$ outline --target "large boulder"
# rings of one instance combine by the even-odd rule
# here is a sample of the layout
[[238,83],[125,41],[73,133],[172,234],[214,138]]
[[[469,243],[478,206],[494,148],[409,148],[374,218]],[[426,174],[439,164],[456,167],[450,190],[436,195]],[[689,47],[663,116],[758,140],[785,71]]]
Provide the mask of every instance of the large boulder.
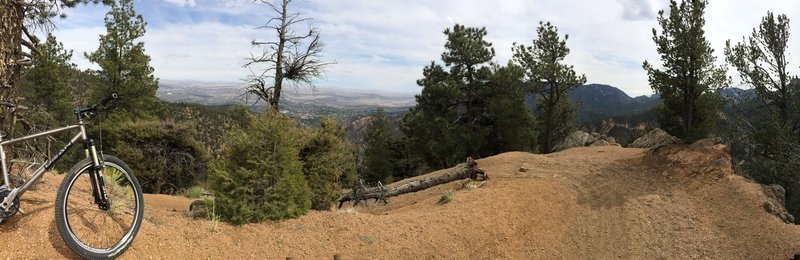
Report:
[[566,136],[563,140],[559,142],[554,145],[554,151],[560,151],[575,147],[582,147],[594,140],[590,134],[579,130],[573,132]]
[[610,142],[600,139],[602,140],[598,140],[589,145],[589,147],[607,146],[612,145]]
[[629,147],[636,148],[651,148],[659,146],[681,142],[681,140],[676,137],[670,135],[665,131],[661,129],[657,128],[644,135],[634,141]]

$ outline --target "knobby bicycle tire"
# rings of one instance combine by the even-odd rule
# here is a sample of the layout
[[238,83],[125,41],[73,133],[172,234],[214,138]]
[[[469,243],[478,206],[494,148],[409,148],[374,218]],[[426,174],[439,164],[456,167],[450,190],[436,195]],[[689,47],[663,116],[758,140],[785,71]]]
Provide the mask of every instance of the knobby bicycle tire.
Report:
[[[85,159],[74,166],[64,178],[57,193],[55,209],[56,224],[61,237],[69,248],[79,256],[89,259],[106,259],[118,257],[128,248],[136,236],[141,225],[144,205],[141,188],[131,169],[121,159],[105,154],[103,173],[110,204],[108,209],[100,209],[94,201],[89,176],[89,171],[92,166],[92,162],[90,158]],[[115,237],[109,238],[103,238],[106,235]]]

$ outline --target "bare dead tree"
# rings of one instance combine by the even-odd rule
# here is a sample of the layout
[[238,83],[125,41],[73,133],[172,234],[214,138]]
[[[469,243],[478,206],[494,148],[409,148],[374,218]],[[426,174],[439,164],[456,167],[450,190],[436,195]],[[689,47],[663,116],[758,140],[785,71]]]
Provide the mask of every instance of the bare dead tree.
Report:
[[[287,9],[292,0],[282,0],[277,6],[269,0],[258,0],[270,7],[277,16],[269,19],[265,25],[258,29],[274,30],[277,36],[275,41],[262,41],[254,40],[250,43],[253,47],[262,49],[260,54],[252,54],[244,66],[250,70],[251,74],[246,80],[248,84],[245,90],[245,97],[256,96],[258,100],[263,100],[267,102],[270,109],[278,110],[284,80],[313,88],[313,80],[323,76],[326,66],[335,63],[321,61],[321,54],[325,45],[321,40],[317,27],[310,24],[311,18],[303,18],[300,12],[290,13]],[[308,24],[308,29],[301,34],[292,29],[302,24]]]

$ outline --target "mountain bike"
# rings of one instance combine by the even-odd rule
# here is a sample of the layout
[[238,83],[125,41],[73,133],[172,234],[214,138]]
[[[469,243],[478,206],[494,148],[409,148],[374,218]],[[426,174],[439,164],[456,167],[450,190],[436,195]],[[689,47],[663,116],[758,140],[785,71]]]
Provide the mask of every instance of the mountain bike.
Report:
[[[134,239],[140,227],[143,216],[143,197],[141,188],[130,167],[118,158],[98,151],[93,140],[87,137],[86,127],[87,123],[105,109],[107,104],[118,97],[115,92],[94,105],[75,108],[74,112],[77,119],[77,124],[7,140],[0,136],[0,168],[2,169],[3,183],[0,187],[0,222],[13,216],[20,208],[20,197],[42,178],[45,173],[77,142],[82,142],[86,158],[74,165],[64,177],[57,192],[55,206],[55,221],[61,237],[69,248],[78,255],[85,258],[98,259],[113,258],[122,254],[129,246]],[[76,134],[68,141],[65,146],[35,170],[29,180],[20,180],[15,183],[10,182],[4,147],[27,140],[78,130]],[[0,106],[15,108],[15,104],[0,100]]]

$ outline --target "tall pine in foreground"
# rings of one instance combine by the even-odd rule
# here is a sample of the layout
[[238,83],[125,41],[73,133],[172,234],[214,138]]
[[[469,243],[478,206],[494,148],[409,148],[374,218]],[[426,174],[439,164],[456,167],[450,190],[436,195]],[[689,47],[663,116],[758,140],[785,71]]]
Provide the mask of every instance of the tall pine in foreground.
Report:
[[800,79],[795,75],[791,75],[788,59],[788,44],[790,32],[789,20],[786,15],[775,15],[770,11],[762,20],[758,27],[753,30],[752,34],[741,42],[733,45],[728,41],[725,48],[726,59],[739,73],[743,84],[753,87],[756,91],[758,105],[733,116],[736,120],[730,132],[734,155],[740,158],[745,172],[760,182],[770,184],[778,184],[786,188],[786,207],[795,217],[800,215]]
[[98,73],[105,83],[100,89],[95,89],[95,99],[107,96],[116,91],[122,97],[113,103],[120,110],[129,118],[146,118],[155,114],[160,106],[156,94],[158,81],[153,74],[154,69],[149,65],[150,57],[145,54],[144,43],[138,39],[144,36],[146,23],[141,15],[136,14],[132,0],[121,0],[114,4],[105,18],[106,35],[100,35],[100,43],[98,49],[91,53],[85,54],[88,60],[101,66]]
[[647,61],[642,64],[647,73],[651,88],[662,97],[663,103],[657,107],[657,119],[660,127],[675,136],[690,142],[707,137],[715,125],[718,112],[724,103],[716,92],[726,86],[726,70],[715,65],[715,57],[703,29],[705,24],[704,13],[707,4],[707,0],[682,0],[679,5],[675,0],[671,0],[668,14],[663,10],[659,11],[658,21],[661,31],[653,29],[653,39],[661,56],[662,69],[657,68]]
[[[440,56],[444,65],[433,62],[423,69],[423,78],[416,82],[423,88],[421,94],[416,96],[417,105],[405,115],[401,129],[409,142],[409,150],[415,153],[415,157],[424,162],[429,168],[438,169],[451,166],[464,161],[469,156],[480,158],[511,150],[532,150],[535,142],[532,134],[533,120],[524,107],[524,96],[517,82],[522,80],[522,74],[516,72],[512,69],[505,69],[490,62],[495,54],[492,44],[483,39],[487,33],[485,28],[468,27],[456,24],[453,28],[446,29],[444,33],[447,37],[445,52]],[[511,78],[498,78],[494,76],[500,71]],[[509,121],[504,119],[511,115],[519,120]],[[502,129],[498,129],[498,124],[502,124]]]
[[572,65],[563,64],[565,58],[571,50],[566,46],[567,34],[562,41],[558,33],[558,29],[549,22],[540,22],[537,32],[537,39],[533,40],[531,46],[520,45],[514,44],[512,50],[514,54],[514,61],[525,70],[529,90],[538,94],[537,101],[537,116],[544,124],[541,141],[544,145],[543,153],[553,152],[554,145],[569,134],[576,124],[576,108],[569,99],[569,92],[585,83],[587,78],[583,75],[578,76]]

